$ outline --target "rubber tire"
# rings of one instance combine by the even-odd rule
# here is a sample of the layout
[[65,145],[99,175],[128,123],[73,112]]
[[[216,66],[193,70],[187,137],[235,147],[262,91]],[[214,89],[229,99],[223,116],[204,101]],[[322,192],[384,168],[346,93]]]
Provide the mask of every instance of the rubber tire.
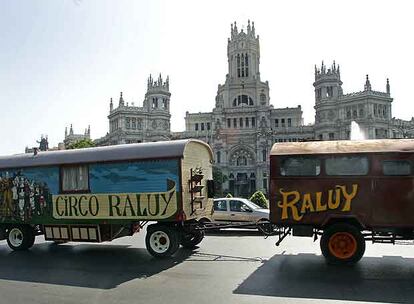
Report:
[[26,248],[31,248],[34,244],[35,243],[35,239],[36,235],[34,231],[31,227],[28,228],[32,231],[31,232],[30,238],[27,245],[28,247]]
[[[365,250],[365,241],[363,236],[358,228],[351,224],[345,223],[338,223],[330,226],[326,229],[324,231],[320,241],[320,246],[322,253],[326,260],[328,264],[337,265],[349,265],[357,263],[361,259],[364,254]],[[338,232],[346,232],[351,234],[355,238],[357,247],[355,253],[350,257],[346,259],[341,259],[336,257],[330,252],[329,247],[329,241],[332,236]]]
[[[154,224],[147,227],[147,231],[145,241],[148,252],[153,256],[157,258],[167,258],[172,256],[179,248],[180,243],[179,239],[179,235],[177,231],[177,230],[172,227],[156,224]],[[158,231],[164,232],[168,237],[170,242],[170,246],[169,247],[166,251],[162,253],[158,253],[151,248],[150,241],[151,236],[153,233],[160,232]]]
[[181,244],[184,248],[193,249],[202,241],[205,235],[204,230],[198,230],[193,233],[183,234],[181,240]]
[[206,218],[203,218],[199,220],[199,223],[202,225],[207,224],[212,222],[210,220]]
[[[17,251],[26,250],[34,245],[35,235],[33,228],[29,226],[23,225],[15,225],[17,226],[13,226],[8,229],[7,237],[7,241],[8,245],[12,250]],[[11,243],[10,238],[10,232],[14,230],[18,229],[21,233],[23,237],[22,242],[19,246],[15,246]]]
[[2,227],[0,227],[0,240],[2,240],[7,239],[7,235],[6,228]]

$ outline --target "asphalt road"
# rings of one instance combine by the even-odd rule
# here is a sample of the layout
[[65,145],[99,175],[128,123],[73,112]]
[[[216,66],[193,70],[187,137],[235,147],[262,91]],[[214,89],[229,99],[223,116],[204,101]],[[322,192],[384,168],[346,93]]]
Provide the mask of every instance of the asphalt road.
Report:
[[254,232],[229,231],[207,236],[196,250],[180,249],[173,259],[157,260],[147,254],[144,243],[144,233],[103,244],[91,244],[71,243],[59,245],[44,241],[42,237],[38,237],[33,248],[25,252],[12,252],[4,241],[0,241],[0,303],[10,304],[51,303],[118,303],[195,303],[199,304],[206,303],[341,303],[351,301],[363,302],[414,303],[414,247],[405,245],[368,245],[365,257],[354,267],[335,267],[326,265],[320,254],[319,243],[307,238],[289,238],[279,247],[275,247],[276,236],[266,239]]

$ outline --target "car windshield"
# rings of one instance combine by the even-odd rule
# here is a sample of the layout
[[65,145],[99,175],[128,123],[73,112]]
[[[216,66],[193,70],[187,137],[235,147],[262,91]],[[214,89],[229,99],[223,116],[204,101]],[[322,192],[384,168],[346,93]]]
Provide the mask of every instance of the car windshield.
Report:
[[252,202],[248,200],[245,200],[244,203],[253,209],[261,209],[261,207]]

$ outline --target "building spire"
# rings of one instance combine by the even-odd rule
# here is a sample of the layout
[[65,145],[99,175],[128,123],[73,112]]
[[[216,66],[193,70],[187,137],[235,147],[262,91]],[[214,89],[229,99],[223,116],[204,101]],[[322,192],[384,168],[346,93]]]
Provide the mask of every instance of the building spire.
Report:
[[69,134],[72,135],[73,135],[73,125],[71,123],[70,127],[70,131]]
[[390,87],[389,80],[387,77],[386,91],[387,94],[390,95]]
[[119,106],[124,106],[123,92],[120,92]]
[[150,73],[150,75],[147,82],[147,90],[148,90],[152,87],[153,83],[152,75]]
[[67,127],[65,127],[65,139],[67,136]]
[[367,73],[366,78],[366,82],[364,87],[364,91],[371,91],[371,85],[369,80],[369,76]]
[[114,110],[113,109],[113,101],[111,96],[110,101],[110,111]]

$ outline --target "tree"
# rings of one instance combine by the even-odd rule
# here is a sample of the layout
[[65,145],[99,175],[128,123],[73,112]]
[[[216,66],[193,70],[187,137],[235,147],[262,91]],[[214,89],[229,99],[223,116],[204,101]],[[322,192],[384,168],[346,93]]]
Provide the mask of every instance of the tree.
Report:
[[71,144],[66,148],[69,149],[80,149],[84,148],[95,147],[95,143],[90,139],[83,139]]
[[222,186],[227,180],[227,176],[222,173],[221,169],[215,166],[213,168],[213,176],[215,192],[217,197],[222,197],[223,195],[223,191]]
[[266,210],[269,206],[268,207],[268,202],[264,194],[260,191],[256,191],[250,198],[250,202],[251,201],[262,208],[266,208]]

